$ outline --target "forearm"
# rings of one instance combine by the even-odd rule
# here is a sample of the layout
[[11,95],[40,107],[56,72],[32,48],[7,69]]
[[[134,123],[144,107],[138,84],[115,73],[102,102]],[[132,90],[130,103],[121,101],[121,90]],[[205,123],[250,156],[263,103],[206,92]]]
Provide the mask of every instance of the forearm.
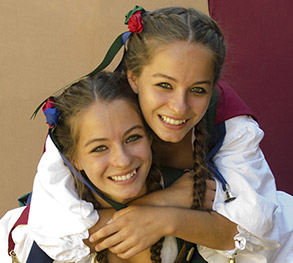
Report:
[[215,212],[210,212],[177,208],[166,208],[168,212],[166,211],[168,226],[166,234],[175,236],[187,241],[205,246],[211,248],[221,250],[228,250],[234,248],[234,237],[237,233],[237,225],[226,218]]
[[[130,205],[149,205],[156,206],[189,208],[191,207],[193,196],[193,173],[187,172],[176,181],[172,185],[167,188],[150,193],[146,195],[131,202]],[[209,199],[213,200],[214,196],[214,192],[212,197],[206,196],[207,202]],[[211,188],[213,188],[213,184],[206,184]]]
[[170,194],[169,194],[167,189],[163,189],[145,195],[141,197],[130,202],[128,205],[143,205],[162,206],[173,206],[174,203],[175,205],[175,202],[172,203],[170,199]]

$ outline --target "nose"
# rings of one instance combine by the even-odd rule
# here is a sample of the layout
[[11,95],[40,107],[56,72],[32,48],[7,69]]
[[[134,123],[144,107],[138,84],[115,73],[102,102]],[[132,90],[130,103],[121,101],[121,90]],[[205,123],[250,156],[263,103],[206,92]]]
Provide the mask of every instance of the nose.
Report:
[[124,147],[122,146],[118,146],[116,148],[112,150],[111,157],[111,162],[112,166],[120,168],[124,168],[130,166],[131,163],[133,158],[132,154]]
[[181,115],[185,114],[188,110],[189,107],[188,102],[187,96],[185,92],[183,91],[179,91],[175,93],[174,93],[172,97],[169,102],[169,107],[172,111],[173,112],[179,115]]

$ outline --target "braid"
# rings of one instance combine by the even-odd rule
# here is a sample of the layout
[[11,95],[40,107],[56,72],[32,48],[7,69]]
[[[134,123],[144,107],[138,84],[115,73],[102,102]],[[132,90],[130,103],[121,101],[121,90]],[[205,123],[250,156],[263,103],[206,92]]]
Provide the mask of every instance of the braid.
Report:
[[[160,183],[161,181],[162,175],[157,164],[155,160],[153,160],[149,175],[148,175],[146,183],[147,185],[147,189],[148,193],[151,192],[162,189],[162,187]],[[161,250],[163,245],[164,239],[164,237],[163,236],[160,240],[153,245],[152,245],[150,249],[151,255],[151,259],[152,263],[161,263]]]
[[100,252],[96,252],[96,261],[94,262],[103,263],[108,263],[108,259],[107,254],[108,250],[106,249]]
[[211,178],[211,174],[209,170],[205,161],[206,153],[206,143],[207,133],[204,127],[203,120],[195,126],[194,131],[194,135],[195,139],[193,145],[194,149],[193,153],[194,165],[194,169],[195,173],[194,178],[193,201],[191,209],[195,209],[204,210],[203,205],[204,207],[204,200],[206,188],[206,179]]
[[161,261],[161,251],[163,246],[164,238],[163,236],[161,239],[150,248],[151,256],[152,263],[161,263],[162,259]]
[[[147,189],[147,193],[152,192],[157,190],[162,189],[162,187],[160,183],[161,181],[162,176],[158,166],[155,161],[153,161],[149,174],[146,181]],[[77,184],[77,187],[79,191],[80,192],[82,188],[82,191],[81,198],[87,202],[91,202],[96,210],[100,209],[101,207],[100,203],[96,200],[94,196],[88,187],[86,187],[83,185]],[[152,263],[161,263],[161,251],[163,244],[164,240],[164,236],[156,243],[150,248],[151,256]],[[100,263],[108,263],[108,259],[107,254],[108,250],[104,249],[106,250],[104,250],[100,252],[96,252],[96,261]]]
[[[96,200],[94,196],[88,187],[84,187],[83,190],[82,195],[82,199],[93,204],[95,210],[97,210],[101,208],[101,207],[100,203]],[[108,259],[107,255],[108,251],[106,248],[105,250],[98,252],[96,252],[96,262],[101,263],[108,263]]]
[[168,7],[149,12],[145,12],[143,15],[143,31],[139,33],[131,34],[128,39],[126,56],[124,60],[125,65],[125,69],[132,71],[135,75],[140,76],[143,68],[150,63],[158,47],[163,46],[180,41],[185,41],[196,44],[200,44],[208,48],[211,52],[214,63],[214,84],[217,82],[220,76],[226,53],[226,49],[224,41],[224,37],[217,23],[209,17],[201,12],[192,8],[172,7]]

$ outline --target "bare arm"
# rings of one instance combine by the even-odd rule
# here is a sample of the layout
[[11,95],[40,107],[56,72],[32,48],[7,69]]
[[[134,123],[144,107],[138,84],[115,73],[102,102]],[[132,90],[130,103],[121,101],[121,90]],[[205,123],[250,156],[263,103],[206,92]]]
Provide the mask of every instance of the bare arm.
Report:
[[91,237],[98,240],[107,236],[111,236],[95,246],[97,250],[102,250],[106,248],[110,248],[111,252],[116,253],[123,258],[128,258],[149,247],[156,242],[163,236],[172,235],[194,243],[200,244],[212,248],[223,250],[234,248],[234,242],[233,238],[237,232],[235,224],[215,212],[206,212],[181,208],[146,206],[132,206],[116,213],[113,218],[112,222],[95,233]]
[[[112,217],[116,211],[115,209],[111,208],[102,208],[104,209],[99,209],[99,219],[96,224],[96,225],[89,229],[89,233],[90,235],[94,233],[107,224],[107,223]],[[89,239],[84,239],[83,242],[90,248],[91,252],[94,252],[95,250],[95,243],[93,243],[89,242]]]
[[[172,235],[191,242],[218,249],[229,249],[234,247],[234,242],[233,238],[236,233],[236,225],[217,213],[191,210],[189,209],[192,198],[192,173],[187,173],[178,180],[169,188],[152,193],[132,202],[131,206],[127,208],[115,213],[110,224],[95,233],[91,235],[92,241],[97,241],[108,236],[110,236],[96,246],[97,251],[108,248],[113,252],[124,258],[128,258],[152,245],[162,237],[168,235]],[[215,183],[209,180],[207,194],[210,195],[209,202],[210,207],[211,207],[215,189]]]
[[[168,188],[153,192],[139,198],[131,202],[129,205],[149,205],[170,207],[189,208],[191,207],[193,190],[193,172],[187,172],[176,181]],[[214,180],[206,180],[206,188],[204,208],[211,211],[215,195],[216,188],[216,184]]]

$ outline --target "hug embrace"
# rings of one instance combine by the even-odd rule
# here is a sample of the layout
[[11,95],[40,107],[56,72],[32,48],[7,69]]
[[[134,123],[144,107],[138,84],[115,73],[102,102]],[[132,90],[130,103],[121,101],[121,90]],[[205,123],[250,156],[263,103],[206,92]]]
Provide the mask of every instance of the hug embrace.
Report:
[[[1,220],[1,259],[11,263],[10,253],[15,262],[114,262],[161,262],[165,263],[182,262],[277,262],[289,262],[293,256],[292,244],[293,204],[292,196],[276,190],[274,178],[259,146],[264,134],[251,111],[226,82],[220,80],[226,53],[224,37],[215,21],[197,10],[177,7],[164,8],[149,12],[137,6],[125,16],[129,31],[116,39],[116,43],[125,44],[125,53],[116,72],[105,72],[103,63],[94,71],[64,89],[61,94],[46,100],[43,109],[50,128],[46,143],[46,149],[40,161],[32,192],[26,206],[9,211]],[[18,224],[14,224],[19,218],[25,220]]]

